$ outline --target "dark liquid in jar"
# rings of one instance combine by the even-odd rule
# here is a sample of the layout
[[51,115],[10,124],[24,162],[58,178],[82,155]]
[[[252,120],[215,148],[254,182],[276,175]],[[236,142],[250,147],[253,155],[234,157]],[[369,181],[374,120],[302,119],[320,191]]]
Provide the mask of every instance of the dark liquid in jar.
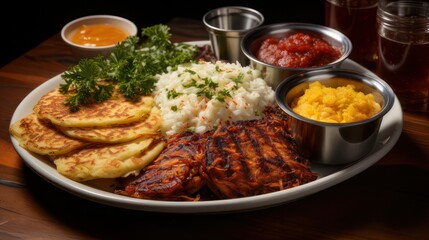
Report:
[[[373,68],[377,57],[377,36],[376,21],[377,3],[363,7],[359,6],[364,2],[356,2],[356,6],[342,6],[334,4],[326,0],[325,13],[325,22],[326,26],[336,29],[344,34],[349,38],[353,45],[351,54],[350,54],[349,58],[369,68]],[[352,4],[353,2],[347,4]]]
[[383,79],[393,88],[395,93],[398,97],[403,108],[410,111],[420,111],[425,112],[429,111],[429,43],[424,44],[408,43],[403,43],[397,42],[381,37],[380,38],[379,60],[377,64],[376,73]]

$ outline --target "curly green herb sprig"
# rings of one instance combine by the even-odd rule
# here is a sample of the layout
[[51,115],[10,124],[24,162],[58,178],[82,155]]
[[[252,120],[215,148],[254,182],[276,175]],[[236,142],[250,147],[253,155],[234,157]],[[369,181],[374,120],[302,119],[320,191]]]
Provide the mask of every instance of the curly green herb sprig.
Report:
[[67,99],[65,103],[69,107],[71,111],[78,111],[81,106],[89,104],[102,102],[111,98],[116,86],[119,92],[127,98],[131,100],[138,101],[141,96],[150,94],[154,90],[157,79],[157,75],[167,71],[168,67],[176,68],[178,64],[193,62],[198,52],[198,48],[192,45],[183,43],[171,43],[170,38],[170,28],[165,25],[160,24],[142,29],[142,36],[145,40],[140,43],[140,38],[136,36],[131,36],[126,39],[115,46],[110,55],[106,57],[100,56],[94,58],[84,59],[80,60],[78,64],[71,67],[61,75],[66,83],[60,85],[60,92],[67,95]]

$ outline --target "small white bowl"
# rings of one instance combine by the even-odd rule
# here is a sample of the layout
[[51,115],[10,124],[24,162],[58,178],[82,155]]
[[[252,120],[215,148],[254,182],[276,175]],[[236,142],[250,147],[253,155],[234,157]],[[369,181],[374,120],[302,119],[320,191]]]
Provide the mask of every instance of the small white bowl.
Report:
[[118,27],[124,30],[130,36],[137,35],[138,31],[135,24],[129,20],[121,17],[110,15],[92,15],[90,16],[82,17],[74,20],[68,23],[62,28],[61,32],[61,36],[64,42],[70,46],[74,54],[77,59],[84,58],[89,58],[94,57],[100,55],[107,56],[116,45],[116,44],[105,46],[88,46],[80,45],[75,43],[70,40],[71,35],[75,32],[76,29],[83,25],[106,24],[110,24]]

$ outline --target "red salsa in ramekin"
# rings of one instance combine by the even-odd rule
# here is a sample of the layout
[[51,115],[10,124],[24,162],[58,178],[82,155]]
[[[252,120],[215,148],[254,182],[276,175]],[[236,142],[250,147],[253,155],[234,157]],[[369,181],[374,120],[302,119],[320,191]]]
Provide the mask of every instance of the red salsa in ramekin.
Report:
[[318,36],[305,33],[297,33],[282,39],[277,39],[273,37],[269,37],[263,41],[256,55],[259,60],[269,64],[283,67],[296,68],[302,68],[322,66],[333,62],[341,57],[341,51]]

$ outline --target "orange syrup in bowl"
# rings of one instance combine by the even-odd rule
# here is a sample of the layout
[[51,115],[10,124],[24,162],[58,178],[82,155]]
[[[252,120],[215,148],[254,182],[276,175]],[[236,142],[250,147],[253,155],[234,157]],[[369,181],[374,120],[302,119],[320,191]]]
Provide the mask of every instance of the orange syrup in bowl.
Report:
[[116,26],[109,24],[94,24],[92,25],[82,25],[70,35],[70,41],[76,44],[84,46],[94,47],[114,45],[126,39],[130,35],[126,31]]

